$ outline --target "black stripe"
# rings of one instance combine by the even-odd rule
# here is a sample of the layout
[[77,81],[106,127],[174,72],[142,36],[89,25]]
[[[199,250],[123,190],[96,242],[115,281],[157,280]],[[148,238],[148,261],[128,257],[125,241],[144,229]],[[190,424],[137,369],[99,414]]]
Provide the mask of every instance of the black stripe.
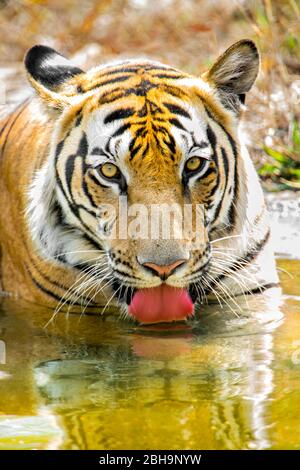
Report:
[[92,180],[94,184],[99,185],[103,188],[108,189],[106,188],[110,188],[110,186],[108,185],[103,184],[102,181],[101,182],[99,177],[99,181],[96,177],[92,172],[93,171],[89,171],[87,175],[87,177],[91,179]]
[[91,205],[94,209],[98,210],[98,204],[95,203],[93,197],[93,195],[89,192],[89,188],[86,179],[88,176],[88,171],[91,169],[87,167],[84,159],[81,160],[82,168],[82,186],[83,192],[88,199]]
[[[159,138],[158,137],[157,133],[155,132],[154,131],[153,135],[158,148],[161,148],[161,142]],[[155,129],[154,125],[153,127],[152,125],[153,130]]]
[[140,67],[145,69],[145,70],[153,72],[154,71],[159,70],[170,71],[177,72],[178,74],[178,70],[174,68],[168,66],[152,64],[145,64],[144,67],[142,63],[140,66]]
[[[204,179],[208,178],[211,174],[216,173],[216,169],[214,168],[210,165],[207,170],[203,176]],[[213,193],[215,190],[215,188],[213,188],[212,191]],[[200,177],[199,179],[196,181],[200,181]],[[202,180],[202,177],[201,178]]]
[[187,93],[185,92],[180,88],[167,84],[161,84],[160,87],[167,93],[174,97],[182,99],[182,97],[186,97],[187,95]]
[[[260,241],[256,243],[254,247],[249,250],[245,255],[238,258],[231,265],[226,268],[226,271],[233,273],[241,269],[243,269],[257,257],[264,247],[268,241],[270,237],[270,230],[268,230],[264,238]],[[219,282],[227,277],[227,273],[224,273],[214,279],[214,280],[210,286],[209,289],[205,289],[205,292],[208,293],[212,291],[213,287],[215,287]]]
[[90,209],[89,209],[81,204],[76,204],[76,206],[78,209],[78,215],[79,219],[84,226],[88,229],[89,233],[91,233],[90,228],[85,225],[80,216],[80,209],[86,212],[94,217],[97,217],[97,211]]
[[[224,167],[225,177],[226,178],[225,183],[224,190],[221,198],[215,210],[213,219],[212,223],[215,223],[217,220],[221,210],[224,200],[224,195],[225,195],[228,182],[228,158],[225,150],[222,146],[221,148],[221,152],[222,154]],[[214,188],[216,189],[218,185]],[[219,176],[219,171],[218,174]]]
[[[111,103],[120,99],[126,96],[134,95],[139,96],[146,96],[147,91],[158,86],[154,84],[147,80],[144,80],[142,83],[134,88],[130,88],[126,90],[122,88],[118,87],[112,90],[107,91],[100,96],[99,100],[99,104],[104,104]],[[187,95],[183,90],[174,86],[165,84],[160,84],[160,86],[163,90],[171,96],[182,99],[181,98]]]
[[[32,259],[30,255],[28,253],[31,262],[34,267],[38,273],[40,277],[50,284],[64,291],[65,292],[68,288],[54,280],[51,279],[44,273],[39,269],[37,267],[35,263]],[[25,264],[27,272],[28,272],[32,279],[33,280],[37,282],[30,270],[27,264]],[[68,266],[71,266],[67,263],[64,263]],[[95,302],[92,301],[90,302],[95,304]],[[61,297],[58,297],[58,299],[61,299]],[[51,292],[53,291],[48,291]]]
[[171,113],[175,114],[180,115],[189,119],[191,119],[191,117],[189,113],[186,110],[179,106],[174,104],[164,102],[163,104]]
[[133,115],[135,111],[134,108],[129,108],[123,109],[121,108],[110,113],[106,116],[104,120],[104,124],[107,124],[111,122],[129,117]]
[[224,171],[226,179],[224,191],[224,195],[227,188],[229,172],[229,162],[228,157],[226,151],[223,147],[221,147],[221,151],[223,159]]
[[134,95],[137,96],[141,96],[145,97],[148,91],[153,88],[157,88],[157,85],[155,85],[148,80],[142,80],[140,84],[133,88],[130,88],[126,90],[125,89],[124,96]]
[[112,84],[119,82],[123,82],[129,79],[132,75],[126,74],[128,75],[123,75],[110,79],[103,81],[104,82],[99,82],[93,86],[89,88],[84,89],[84,92],[90,91],[100,87]]
[[169,121],[171,124],[175,126],[181,130],[187,131],[186,130],[184,127],[177,118],[171,118]]
[[[218,158],[216,148],[217,141],[216,136],[210,125],[208,123],[207,128],[207,137],[213,151],[212,158],[215,164],[215,168],[213,171],[217,174],[217,178],[215,186],[212,189],[210,193],[210,197],[212,197],[215,193],[219,186],[220,180],[220,174],[218,168]],[[207,175],[206,175],[204,176],[209,176]]]
[[150,114],[154,115],[158,113],[162,113],[163,112],[162,108],[148,98],[147,97],[147,101],[146,101],[148,109],[150,110]]
[[178,74],[170,74],[170,75],[166,73],[162,73],[160,74],[151,74],[152,76],[156,78],[171,79],[175,80],[180,79],[186,78],[182,75]]
[[[68,203],[69,207],[72,212],[81,222],[84,227],[90,232],[90,229],[84,223],[81,219],[79,213],[79,209],[82,209],[94,216],[96,216],[96,211],[89,209],[81,204],[75,203],[72,192],[72,180],[75,167],[75,162],[76,158],[82,158],[78,155],[73,155],[68,156],[65,166],[65,177],[68,190],[70,194],[68,196],[65,191],[56,168],[56,172],[57,176],[56,181],[65,196]],[[84,161],[82,163],[82,169],[84,175],[86,171]],[[92,201],[91,202],[91,206],[97,207]],[[86,196],[89,197],[88,192],[85,192]],[[84,184],[83,180],[83,189],[85,189]]]
[[64,215],[62,211],[62,207],[59,204],[56,198],[53,202],[51,209],[51,213],[55,215],[56,219],[58,224],[63,226],[67,225],[64,220]]
[[141,157],[144,158],[146,156],[150,146],[149,147],[149,142],[147,141],[146,145],[142,153]]
[[94,248],[98,250],[102,250],[102,246],[93,240],[88,234],[84,233],[83,235],[82,233],[82,237],[91,244]]
[[[193,140],[193,145],[190,150],[194,147],[197,149],[207,148],[208,146],[207,142],[206,141],[202,141],[198,142],[195,138],[194,132],[191,132],[192,142]],[[188,146],[188,141],[186,138],[186,142]]]
[[57,144],[55,152],[55,157],[57,160],[57,158],[60,154],[62,150],[64,143],[64,139],[62,140]]
[[[98,210],[98,206],[94,201],[92,195],[90,194],[86,180],[86,176],[87,172],[89,169],[87,165],[86,164],[85,158],[88,152],[88,143],[87,138],[85,133],[83,133],[77,152],[77,156],[81,157],[82,179],[82,188],[83,192],[88,199],[92,207],[93,207]],[[72,200],[74,200],[73,196],[72,195]],[[71,193],[71,188],[70,191]]]
[[[36,286],[37,287],[43,292],[57,301],[60,302],[63,300],[64,305],[71,305],[82,307],[82,303],[81,302],[79,303],[75,301],[73,301],[69,299],[63,299],[64,294],[60,296],[51,291],[39,283],[34,277],[30,271],[27,266],[27,271],[30,276],[31,279]],[[99,308],[99,306],[91,299],[84,297],[84,299],[89,301],[90,304],[94,304],[95,305],[90,305],[90,308]]]
[[[76,207],[73,212],[70,206],[74,204],[73,203],[72,194],[68,195],[65,190],[59,174],[57,163],[58,157],[62,147],[63,141],[61,141],[58,145],[56,149],[56,163],[55,167],[56,175],[56,183],[61,190],[65,197],[69,207],[74,214],[75,214]],[[72,177],[74,166],[74,160],[72,163],[71,159],[75,159],[76,155],[72,154],[67,159],[67,161],[65,169],[65,175],[69,192],[70,188]],[[78,212],[77,211],[76,216],[78,216]]]
[[138,117],[143,118],[147,116],[147,114],[148,110],[146,105],[145,103],[142,107],[138,112]]
[[[49,296],[60,302],[62,300],[62,296],[59,296],[53,292],[49,290],[40,284],[33,276],[29,269],[27,267],[27,270],[29,274],[31,279],[36,286],[37,287],[43,292]],[[67,302],[68,304],[68,301]]]
[[120,66],[120,68],[116,68],[112,70],[105,71],[104,70],[102,75],[100,74],[98,78],[100,78],[98,79],[104,78],[108,75],[116,75],[120,73],[123,74],[130,74],[134,73],[138,71],[138,67],[130,67],[132,66],[126,67]]
[[87,137],[85,132],[83,132],[79,145],[77,152],[77,155],[82,157],[86,157],[86,156],[88,152],[88,144]]
[[135,120],[131,120],[129,124],[129,126],[141,126],[145,127],[147,120],[145,119],[140,119],[136,121]]
[[120,66],[120,68],[118,69],[114,69],[109,71],[105,71],[102,76],[100,74],[99,79],[102,78],[103,78],[107,75],[113,75],[123,73],[127,74],[128,73],[133,73],[137,72],[139,67],[137,66],[130,66],[126,67]]
[[256,243],[254,248],[250,249],[250,251],[244,256],[240,258],[242,262],[243,261],[250,262],[254,260],[258,255],[260,251],[261,251],[268,241],[270,237],[270,230],[268,230],[264,238],[260,241]]
[[120,135],[126,131],[126,130],[130,128],[131,124],[129,123],[125,123],[127,124],[122,125],[119,129],[115,131],[113,135],[110,137],[116,137]]
[[102,151],[102,149],[98,147],[94,147],[91,152],[92,155],[103,155],[104,151],[103,149]]
[[74,215],[81,224],[84,229],[89,233],[92,238],[94,235],[91,231],[90,229],[82,220],[79,213],[79,209],[82,209],[94,216],[96,215],[96,213],[84,207],[85,206],[75,204],[71,194],[71,201],[66,193],[58,173],[57,165],[56,168],[56,182],[63,194],[67,203],[68,207],[73,215]]
[[105,145],[105,150],[104,154],[106,151],[106,156],[108,156],[108,159],[110,155],[111,157],[110,145],[112,137],[113,136],[110,136],[107,141]]
[[75,161],[76,155],[69,155],[65,164],[65,177],[67,185],[70,195],[72,201],[73,201],[72,192],[72,179],[75,165]]
[[216,148],[216,145],[217,141],[216,136],[212,129],[210,125],[208,123],[207,128],[207,137],[214,152],[215,152]]
[[[99,105],[108,104],[123,98],[124,96],[124,90],[122,90],[119,88],[117,88],[117,89],[106,92],[101,95],[99,99]],[[119,92],[120,93],[116,95],[117,92]]]
[[[133,150],[130,150],[130,160],[132,160],[142,147],[142,144],[139,144],[135,146],[136,147],[131,149]],[[134,140],[131,142],[135,142]]]
[[136,130],[135,135],[136,139],[138,137],[144,138],[142,137],[145,137],[147,133],[147,129],[144,128],[146,127],[141,126],[140,128]]
[[171,135],[167,129],[161,125],[157,125],[157,121],[160,122],[161,122],[161,121],[165,123],[165,120],[163,120],[155,119],[156,125],[155,123],[155,128],[157,131],[158,132],[162,133],[164,136],[169,138]]
[[236,143],[231,135],[223,125],[219,121],[215,119],[211,112],[209,111],[205,105],[204,106],[205,110],[209,117],[211,119],[221,128],[226,135],[232,149],[235,161],[234,166],[234,179],[233,194],[230,207],[228,213],[228,218],[231,229],[234,228],[236,217],[236,205],[235,207],[239,187],[238,174],[238,156],[237,147]]
[[[28,255],[32,264],[38,273],[40,277],[41,277],[47,281],[50,284],[54,286],[63,290],[65,290],[65,287],[56,281],[51,279],[39,269],[37,268],[35,263],[31,257],[29,253],[28,254]],[[28,269],[29,274],[33,275],[32,274],[27,264],[26,267],[27,271]]]
[[174,138],[170,133],[166,132],[166,134],[169,138],[169,140],[165,139],[164,140],[165,144],[167,145],[170,150],[172,154],[175,154],[176,150],[176,142]]
[[234,228],[237,212],[236,207],[236,200],[238,196],[239,185],[238,174],[238,165],[237,150],[236,145],[230,134],[226,133],[233,150],[234,158],[234,182],[232,198],[231,203],[229,210],[228,216],[229,224],[232,229]]
[[224,125],[217,120],[208,109],[205,105],[205,110],[209,117],[211,119],[221,128],[226,135],[232,147],[234,155],[236,156],[237,154],[237,148],[236,143],[231,135],[228,131],[224,126]]
[[[268,283],[270,284],[265,284],[256,288],[249,290],[248,290],[244,293],[249,294],[259,294],[266,290],[271,288],[280,287],[280,284],[278,283]],[[240,294],[238,295],[242,295],[244,294]]]
[[123,64],[116,65],[114,69],[108,71],[104,71],[102,77],[100,74],[99,78],[105,77],[107,75],[112,75],[122,73],[134,73],[138,71],[143,69],[149,71],[161,70],[173,72],[177,72],[178,74],[178,70],[175,69],[170,67],[164,66],[160,66],[152,64],[149,64],[141,62],[141,63],[134,65],[121,65]]
[[83,115],[81,113],[82,110],[79,111],[81,112],[79,112],[75,122],[75,127],[77,127],[81,124],[83,117]]

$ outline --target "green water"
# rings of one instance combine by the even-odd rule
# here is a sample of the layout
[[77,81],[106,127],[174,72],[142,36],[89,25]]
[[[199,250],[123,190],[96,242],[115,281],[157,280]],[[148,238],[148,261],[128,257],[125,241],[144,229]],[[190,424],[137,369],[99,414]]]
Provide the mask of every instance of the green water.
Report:
[[247,302],[243,297],[238,299],[239,309],[234,305],[221,309],[219,305],[204,306],[200,310],[198,320],[189,325],[180,324],[167,330],[162,327],[146,327],[142,328],[110,318],[104,321],[97,317],[71,315],[67,321],[63,315],[45,329],[51,313],[30,305],[3,299],[0,317],[0,449],[235,449],[300,448],[300,275],[299,262],[283,260],[278,264],[291,274],[281,274],[284,296],[270,298],[255,296]]

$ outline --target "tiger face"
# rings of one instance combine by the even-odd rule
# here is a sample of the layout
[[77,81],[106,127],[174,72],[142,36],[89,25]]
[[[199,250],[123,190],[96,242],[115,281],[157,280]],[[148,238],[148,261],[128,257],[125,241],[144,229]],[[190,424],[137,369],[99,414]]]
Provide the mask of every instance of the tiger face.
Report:
[[[113,297],[131,316],[144,323],[187,319],[193,313],[195,302],[200,299],[211,273],[211,242],[219,236],[228,234],[237,222],[236,200],[239,192],[238,175],[243,169],[239,164],[238,120],[245,94],[251,87],[257,75],[259,59],[255,45],[250,40],[243,40],[229,48],[206,74],[197,78],[160,63],[141,60],[125,61],[95,68],[85,73],[55,51],[45,46],[35,46],[28,52],[25,62],[30,81],[39,95],[45,111],[54,124],[49,155],[35,175],[29,194],[28,222],[31,233],[43,256],[74,269],[90,269],[90,275],[99,280],[99,285],[109,284]],[[189,226],[188,231],[178,225],[178,218]]]

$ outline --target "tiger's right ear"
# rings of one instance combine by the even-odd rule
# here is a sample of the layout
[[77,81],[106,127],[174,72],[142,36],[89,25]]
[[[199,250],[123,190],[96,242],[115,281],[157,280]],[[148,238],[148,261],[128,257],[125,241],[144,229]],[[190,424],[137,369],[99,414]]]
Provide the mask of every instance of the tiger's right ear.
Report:
[[77,67],[70,61],[50,47],[40,45],[36,45],[29,50],[26,55],[24,61],[29,81],[40,97],[47,102],[49,106],[60,109],[70,103],[70,97],[73,87],[75,92],[75,85],[68,82],[75,76],[84,73],[81,69]]

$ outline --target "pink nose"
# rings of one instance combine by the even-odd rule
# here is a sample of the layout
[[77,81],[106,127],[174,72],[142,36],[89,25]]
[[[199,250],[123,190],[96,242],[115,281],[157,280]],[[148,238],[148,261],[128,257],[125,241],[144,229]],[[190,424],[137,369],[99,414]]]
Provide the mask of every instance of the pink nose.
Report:
[[150,269],[163,280],[167,279],[177,267],[185,263],[185,260],[180,259],[168,265],[160,265],[153,263],[149,262],[143,263],[143,266],[146,267]]

